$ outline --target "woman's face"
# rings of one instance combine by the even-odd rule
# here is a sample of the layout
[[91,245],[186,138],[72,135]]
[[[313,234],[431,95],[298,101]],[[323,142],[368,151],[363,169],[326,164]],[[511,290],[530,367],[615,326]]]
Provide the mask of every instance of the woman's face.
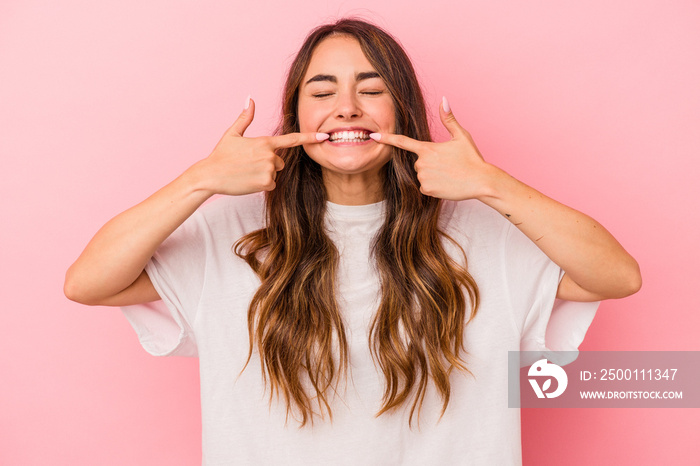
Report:
[[381,167],[390,159],[392,152],[391,146],[376,143],[367,136],[373,132],[393,133],[395,126],[394,104],[385,84],[363,53],[359,43],[355,38],[345,35],[328,37],[318,44],[314,51],[299,90],[298,117],[301,132],[320,132],[330,134],[330,139],[318,144],[305,145],[304,149],[311,158],[325,169],[325,174],[353,175],[358,174],[377,176]]

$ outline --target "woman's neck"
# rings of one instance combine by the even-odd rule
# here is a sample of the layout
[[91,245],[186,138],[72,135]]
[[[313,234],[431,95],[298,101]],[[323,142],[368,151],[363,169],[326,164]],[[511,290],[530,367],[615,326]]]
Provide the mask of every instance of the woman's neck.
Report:
[[384,197],[382,180],[378,173],[373,175],[369,175],[364,173],[349,175],[345,174],[331,173],[324,170],[323,175],[323,179],[329,201],[335,204],[346,205],[364,205],[376,203],[382,201]]

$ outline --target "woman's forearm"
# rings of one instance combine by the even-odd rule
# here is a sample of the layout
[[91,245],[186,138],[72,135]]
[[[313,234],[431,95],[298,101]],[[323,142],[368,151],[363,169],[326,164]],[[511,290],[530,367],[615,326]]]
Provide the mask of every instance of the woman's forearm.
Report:
[[512,177],[497,167],[486,162],[477,148],[471,135],[458,123],[444,97],[439,113],[442,123],[450,133],[451,140],[441,143],[416,140],[402,135],[382,133],[374,133],[369,136],[379,143],[392,145],[414,153],[418,156],[414,165],[422,193],[438,198],[453,200],[478,199],[498,211],[514,224],[552,260],[566,272],[558,290],[557,297],[579,301],[587,301],[624,297],[637,291],[641,285],[641,277],[637,263],[602,225],[585,215],[551,199]]
[[237,196],[274,189],[276,173],[284,168],[284,161],[275,153],[278,149],[306,144],[317,144],[329,138],[328,134],[310,133],[293,133],[270,137],[244,138],[244,132],[254,119],[255,104],[252,98],[232,126],[228,129],[210,155],[192,166],[178,178],[141,203],[118,215],[101,228],[67,272],[64,288],[65,295],[73,300],[87,304],[121,305],[157,296],[143,269],[161,243],[171,234],[200,206],[214,194]]
[[192,172],[188,170],[182,175],[139,204],[119,214],[104,225],[91,240],[77,260],[67,271],[64,289],[66,296],[73,300],[86,304],[99,304],[109,302],[110,298],[122,292],[138,279],[149,260],[161,243],[197,209],[212,194],[204,190],[198,188]]
[[547,256],[564,270],[568,278],[560,288],[559,298],[568,299],[604,299],[624,297],[634,293],[641,287],[641,276],[637,262],[603,226],[593,219],[546,196],[509,175],[495,166],[490,166],[489,194],[478,197],[481,201],[498,211],[517,227],[541,249]]

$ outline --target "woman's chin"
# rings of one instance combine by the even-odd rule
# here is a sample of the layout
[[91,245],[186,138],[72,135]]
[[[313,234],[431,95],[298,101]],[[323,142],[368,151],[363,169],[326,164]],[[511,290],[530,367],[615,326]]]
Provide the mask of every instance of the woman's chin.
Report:
[[379,168],[387,161],[381,162],[376,159],[369,160],[353,159],[338,159],[334,160],[327,160],[320,165],[327,170],[338,174],[347,175],[353,175],[364,174],[371,175],[379,172]]
[[365,147],[355,149],[348,147],[343,147],[342,150],[334,150],[326,151],[322,154],[308,154],[325,169],[340,174],[351,175],[365,173],[369,174],[375,172],[388,161],[391,155],[382,153],[377,151],[367,151]]

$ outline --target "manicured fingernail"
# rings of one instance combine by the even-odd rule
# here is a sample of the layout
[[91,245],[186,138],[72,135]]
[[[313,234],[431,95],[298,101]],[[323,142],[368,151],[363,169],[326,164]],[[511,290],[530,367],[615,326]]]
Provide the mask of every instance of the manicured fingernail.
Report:
[[446,97],[443,96],[442,101],[442,106],[445,113],[449,113],[450,111],[450,107]]
[[372,139],[376,141],[380,141],[381,137],[381,133],[370,133],[369,136]]
[[246,110],[250,107],[251,97],[249,94],[246,99],[246,100],[244,108]]
[[326,133],[316,133],[316,138],[318,141],[322,141],[326,140],[330,138],[330,135]]

